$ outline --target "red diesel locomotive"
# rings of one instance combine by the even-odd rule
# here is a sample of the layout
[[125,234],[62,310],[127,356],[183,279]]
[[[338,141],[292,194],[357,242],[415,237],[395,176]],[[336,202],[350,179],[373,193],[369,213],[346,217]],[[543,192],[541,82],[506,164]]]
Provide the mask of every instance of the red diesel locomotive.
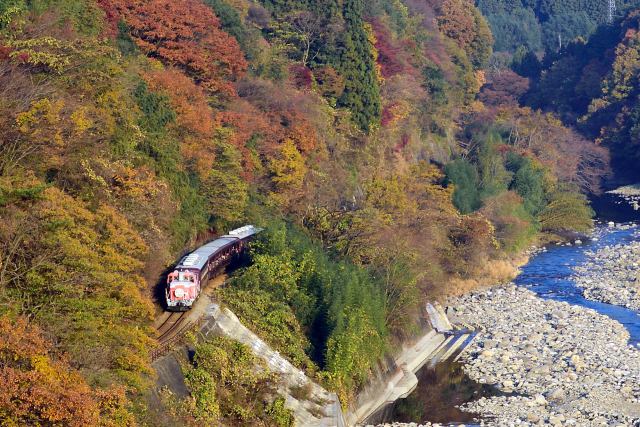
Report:
[[248,243],[262,229],[249,225],[231,231],[227,234],[202,246],[181,259],[173,272],[168,275],[165,292],[167,308],[171,311],[185,311],[191,308],[201,291],[202,286],[210,279],[219,274],[230,262],[236,256],[244,251]]

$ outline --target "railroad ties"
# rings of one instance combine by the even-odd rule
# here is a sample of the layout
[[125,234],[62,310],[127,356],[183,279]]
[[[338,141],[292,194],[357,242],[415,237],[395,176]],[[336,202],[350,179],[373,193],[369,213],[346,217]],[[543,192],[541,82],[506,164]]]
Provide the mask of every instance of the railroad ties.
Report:
[[187,320],[186,312],[171,312],[156,328],[159,335],[158,338],[159,345],[154,349],[150,353],[152,361],[154,361],[168,353],[172,345],[179,341],[184,334],[193,326],[192,322]]

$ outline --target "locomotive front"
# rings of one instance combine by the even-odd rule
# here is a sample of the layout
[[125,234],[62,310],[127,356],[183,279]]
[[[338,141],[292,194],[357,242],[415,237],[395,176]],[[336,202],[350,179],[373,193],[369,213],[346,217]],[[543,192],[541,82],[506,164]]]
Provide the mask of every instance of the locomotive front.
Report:
[[167,309],[177,311],[188,310],[195,301],[199,294],[200,286],[200,273],[197,267],[197,257],[193,254],[186,257],[167,278],[166,297]]

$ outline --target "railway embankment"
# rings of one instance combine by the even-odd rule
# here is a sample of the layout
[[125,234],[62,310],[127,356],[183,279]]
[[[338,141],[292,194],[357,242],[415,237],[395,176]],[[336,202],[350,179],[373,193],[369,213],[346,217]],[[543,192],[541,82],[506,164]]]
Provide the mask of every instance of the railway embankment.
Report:
[[[255,355],[264,360],[268,369],[279,376],[277,388],[278,393],[285,398],[287,407],[292,410],[298,425],[313,427],[346,427],[340,403],[336,394],[329,392],[314,382],[256,335],[242,324],[235,314],[228,309],[221,307],[210,299],[211,286],[203,295],[194,306],[192,311],[180,314],[180,316],[171,315],[168,321],[159,321],[159,333],[165,337],[165,343],[160,345],[157,359],[153,365],[158,376],[156,391],[166,387],[175,395],[183,398],[188,394],[179,362],[180,355],[169,351],[170,344],[180,338],[181,327],[162,326],[179,319],[178,324],[186,322],[198,324],[200,332],[204,337],[219,336],[227,337],[242,343],[251,348]],[[164,329],[176,331],[174,335],[163,334]],[[155,397],[159,399],[159,394],[155,392]]]
[[[201,333],[206,337],[219,335],[229,337],[246,345],[252,349],[255,355],[263,359],[266,363],[269,370],[278,374],[280,378],[278,391],[286,400],[286,406],[293,411],[297,425],[313,427],[342,427],[346,426],[339,400],[336,394],[329,392],[311,380],[300,370],[294,366],[276,351],[272,349],[259,337],[243,325],[231,310],[221,307],[215,303],[211,303],[208,307],[200,329]],[[295,390],[306,390],[304,396],[300,396]]]
[[[313,427],[347,426],[356,425],[398,399],[408,396],[419,384],[415,373],[426,364],[434,364],[457,356],[470,342],[470,330],[455,329],[439,305],[428,305],[427,312],[431,325],[427,332],[414,342],[406,346],[388,364],[387,368],[378,372],[347,411],[343,411],[337,395],[326,390],[309,378],[240,322],[233,312],[216,304],[207,295],[198,302],[190,316],[172,315],[158,321],[159,332],[169,344],[179,337],[182,326],[169,326],[197,322],[193,315],[200,315],[199,329],[203,336],[225,336],[247,345],[256,355],[264,360],[268,369],[279,376],[278,393],[286,398],[286,406],[292,410],[298,425]],[[178,360],[178,355],[169,352],[169,345],[164,345],[153,365],[158,375],[157,390],[166,387],[175,395],[184,397],[188,394]],[[176,334],[167,334],[165,330],[174,331]],[[299,390],[305,390],[304,396],[300,395]]]

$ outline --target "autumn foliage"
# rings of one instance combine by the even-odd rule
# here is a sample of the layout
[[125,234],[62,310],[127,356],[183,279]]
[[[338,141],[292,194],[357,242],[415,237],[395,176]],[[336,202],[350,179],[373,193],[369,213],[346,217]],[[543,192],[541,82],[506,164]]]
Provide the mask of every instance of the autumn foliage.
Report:
[[[0,388],[0,415],[19,425],[120,425],[165,423],[165,412],[147,410],[145,398],[154,384],[150,350],[157,344],[151,322],[162,307],[162,272],[201,243],[249,222],[266,229],[253,248],[251,265],[234,273],[233,285],[220,291],[224,301],[266,341],[339,393],[345,404],[355,396],[381,359],[417,330],[425,301],[449,293],[453,280],[476,280],[492,262],[528,246],[538,229],[551,230],[563,223],[582,230],[590,224],[590,210],[576,189],[595,190],[606,165],[606,152],[563,126],[554,116],[518,106],[528,81],[510,72],[484,73],[493,43],[486,23],[471,0],[289,0],[96,0],[33,1],[11,0],[9,9],[0,1],[0,371],[7,384]],[[223,341],[198,347],[186,376],[190,392],[180,417],[199,424],[226,421],[236,425],[292,421],[281,400],[271,401],[270,375],[256,381],[249,350]],[[623,69],[636,47],[619,58]]]
[[12,320],[5,316],[0,316],[0,376],[4,384],[0,390],[0,418],[4,424],[15,425],[65,425],[69,426],[106,425],[131,425],[135,422],[121,411],[124,397],[122,390],[94,391],[88,385],[80,373],[71,369],[65,360],[56,357],[50,343],[45,340],[38,328],[30,324],[23,318]]
[[113,0],[113,4],[129,27],[131,36],[142,51],[168,64],[180,67],[190,76],[210,92],[225,95],[231,95],[235,93],[231,82],[239,78],[246,72],[247,64],[236,39],[220,29],[220,23],[213,11],[197,0],[190,0],[177,2],[168,0]]
[[206,95],[202,87],[196,85],[194,81],[178,70],[169,68],[161,71],[154,71],[147,73],[144,77],[152,91],[165,94],[169,97],[170,105],[176,114],[175,129],[182,140],[180,151],[191,168],[204,177],[213,164],[215,157],[214,147],[211,142],[213,137],[215,123],[212,109],[208,104]]

